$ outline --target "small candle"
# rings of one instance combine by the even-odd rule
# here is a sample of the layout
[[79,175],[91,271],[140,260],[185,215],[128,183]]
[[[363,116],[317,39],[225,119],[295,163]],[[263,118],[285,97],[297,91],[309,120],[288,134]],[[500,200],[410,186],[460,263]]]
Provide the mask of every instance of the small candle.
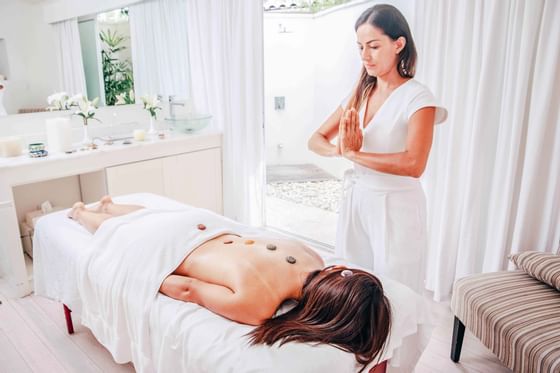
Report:
[[135,141],[144,141],[145,137],[145,133],[146,133],[144,129],[137,129],[133,131],[133,136]]
[[10,157],[17,156],[21,155],[22,151],[21,138],[16,136],[9,136],[0,138],[0,157]]

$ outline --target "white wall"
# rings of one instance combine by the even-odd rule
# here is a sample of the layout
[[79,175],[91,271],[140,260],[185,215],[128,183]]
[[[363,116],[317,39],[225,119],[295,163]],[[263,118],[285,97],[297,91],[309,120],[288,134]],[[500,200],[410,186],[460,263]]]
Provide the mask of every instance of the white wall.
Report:
[[[265,94],[265,108],[266,150],[267,164],[289,164],[312,163],[321,167],[337,177],[342,177],[344,170],[351,167],[351,163],[343,159],[319,157],[307,149],[307,141],[310,136],[338,106],[341,100],[349,94],[359,75],[361,64],[356,44],[354,24],[359,15],[366,9],[374,5],[377,1],[357,1],[312,15],[300,14],[265,13],[264,22]],[[408,20],[412,20],[414,8],[411,2],[404,0],[384,1],[393,4],[400,10]],[[286,109],[282,111],[274,111],[274,96],[285,96]],[[287,33],[279,33],[280,26],[286,29]]]
[[[313,19],[307,15],[290,16],[265,13],[264,27],[265,120],[266,154],[268,164],[292,164],[307,163],[307,136],[310,128],[315,127],[314,114],[314,101],[315,95],[314,78],[315,60],[310,47],[313,43]],[[274,96],[285,96],[285,110],[279,111],[274,110]],[[278,33],[279,25],[288,32]]]
[[0,74],[4,74],[8,77],[4,99],[4,105],[9,114],[15,114],[19,108],[42,107],[47,106],[46,97],[56,90],[58,79],[58,73],[55,54],[53,53],[54,45],[54,37],[50,26],[44,20],[42,9],[41,5],[34,5],[23,1],[5,0],[0,0],[0,39],[4,39],[8,59],[9,73],[0,71]]
[[48,23],[60,22],[71,18],[94,15],[100,13],[128,6],[128,5],[139,2],[144,0],[98,0],[94,1],[90,0],[60,0],[44,6],[44,20]]

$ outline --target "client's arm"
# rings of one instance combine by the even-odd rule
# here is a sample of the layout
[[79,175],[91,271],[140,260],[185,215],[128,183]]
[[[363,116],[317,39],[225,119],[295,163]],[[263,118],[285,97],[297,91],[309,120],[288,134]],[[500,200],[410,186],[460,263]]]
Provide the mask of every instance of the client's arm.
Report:
[[194,278],[178,275],[170,275],[165,279],[160,288],[160,292],[174,299],[195,303],[229,319],[242,323],[252,325],[259,325],[272,315],[263,315],[259,317],[256,312],[255,307],[251,307],[253,302],[245,295],[233,291],[227,287],[206,282]]

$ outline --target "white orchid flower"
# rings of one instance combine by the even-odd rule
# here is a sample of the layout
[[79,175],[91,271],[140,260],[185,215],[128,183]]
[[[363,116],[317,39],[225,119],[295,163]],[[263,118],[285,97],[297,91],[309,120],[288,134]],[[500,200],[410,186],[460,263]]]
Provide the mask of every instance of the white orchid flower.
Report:
[[83,113],[87,112],[89,105],[89,101],[84,97],[83,97],[77,101],[78,107],[79,107],[79,111]]
[[125,93],[121,93],[116,95],[116,100],[115,105],[122,105],[126,104],[125,97]]
[[77,94],[76,94],[69,99],[69,102],[70,106],[78,105],[81,100],[83,100],[84,97],[83,94],[79,93]]
[[157,95],[145,95],[140,98],[143,103],[144,107],[150,114],[155,120],[156,117],[156,110],[160,110],[162,109],[158,105],[160,102]]
[[75,111],[74,114],[82,117],[84,121],[84,125],[88,125],[87,124],[88,119],[94,119],[99,120],[94,117],[96,111],[99,98],[95,98],[94,100],[90,101],[84,96],[82,96],[77,99],[78,110]]
[[48,110],[59,110],[68,109],[68,94],[65,92],[59,92],[51,95],[47,97],[47,102],[49,105]]

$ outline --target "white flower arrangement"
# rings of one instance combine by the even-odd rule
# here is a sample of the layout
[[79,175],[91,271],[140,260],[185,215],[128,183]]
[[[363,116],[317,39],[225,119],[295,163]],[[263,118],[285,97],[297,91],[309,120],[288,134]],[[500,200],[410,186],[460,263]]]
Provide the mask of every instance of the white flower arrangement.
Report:
[[83,95],[76,95],[72,98],[75,99],[76,105],[78,106],[78,110],[75,111],[74,114],[82,117],[83,119],[84,125],[87,125],[89,119],[94,119],[100,121],[96,118],[94,118],[96,110],[98,106],[99,99],[98,97],[90,101]]
[[70,106],[78,106],[80,101],[82,101],[84,98],[83,94],[79,93],[78,93],[68,99]]
[[71,105],[71,104],[69,100],[69,95],[65,92],[58,92],[48,96],[47,101],[48,105],[47,110],[52,111],[65,110],[69,110]]
[[127,92],[123,92],[119,94],[116,95],[116,99],[115,105],[124,105],[134,103],[135,99],[135,95],[133,90],[131,88],[127,94]]
[[147,96],[142,96],[141,99],[143,103],[143,107],[151,114],[149,115],[155,119],[156,119],[156,110],[160,110],[163,109],[157,105],[161,102],[160,101],[157,95],[145,95]]

